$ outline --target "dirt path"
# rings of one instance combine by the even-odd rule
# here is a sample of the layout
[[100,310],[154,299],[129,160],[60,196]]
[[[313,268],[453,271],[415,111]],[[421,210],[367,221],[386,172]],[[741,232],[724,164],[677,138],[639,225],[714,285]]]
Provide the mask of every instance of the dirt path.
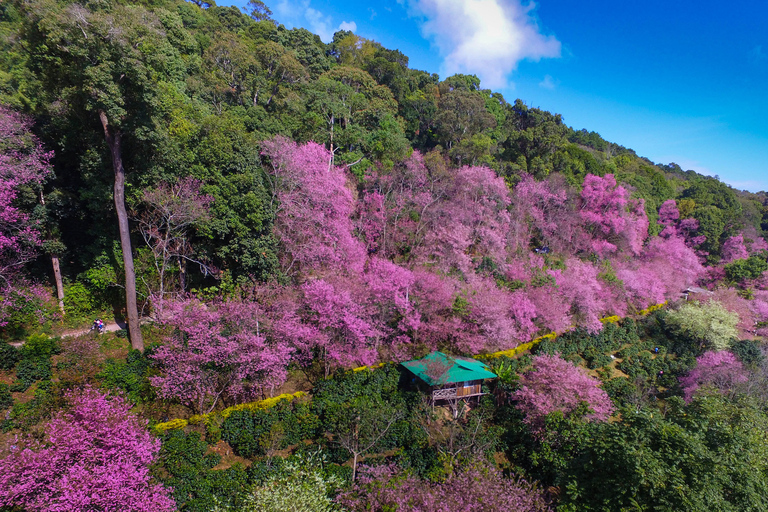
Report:
[[[123,329],[127,329],[127,325],[123,322],[112,321],[110,322],[105,322],[104,329],[105,332],[115,332]],[[89,333],[92,329],[80,329],[78,330],[69,330],[64,332],[59,336],[63,338],[74,336],[80,336]]]
[[[115,332],[123,329],[127,329],[127,326],[125,322],[118,322],[113,320],[114,321],[105,322],[104,332]],[[81,336],[89,333],[92,329],[74,329],[65,331],[59,335],[61,338]],[[24,345],[25,341],[14,341],[7,344],[18,348]]]

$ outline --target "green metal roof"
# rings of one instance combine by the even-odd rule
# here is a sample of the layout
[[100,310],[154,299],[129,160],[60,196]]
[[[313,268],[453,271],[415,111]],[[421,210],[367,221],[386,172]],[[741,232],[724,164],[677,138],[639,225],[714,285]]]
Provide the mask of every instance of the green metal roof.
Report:
[[450,356],[438,351],[428,354],[425,358],[400,363],[428,384],[432,386],[466,381],[479,380],[498,377],[488,369],[485,364],[473,359]]

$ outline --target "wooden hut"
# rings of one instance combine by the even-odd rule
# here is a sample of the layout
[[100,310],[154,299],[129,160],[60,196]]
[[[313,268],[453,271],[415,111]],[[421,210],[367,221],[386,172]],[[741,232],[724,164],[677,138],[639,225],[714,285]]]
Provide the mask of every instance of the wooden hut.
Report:
[[465,401],[471,397],[483,395],[482,384],[485,379],[496,378],[497,376],[489,370],[485,364],[473,359],[447,355],[441,352],[437,351],[429,354],[424,358],[400,363],[406,368],[424,382],[430,389],[432,405],[439,401],[447,401],[456,411],[458,402]]

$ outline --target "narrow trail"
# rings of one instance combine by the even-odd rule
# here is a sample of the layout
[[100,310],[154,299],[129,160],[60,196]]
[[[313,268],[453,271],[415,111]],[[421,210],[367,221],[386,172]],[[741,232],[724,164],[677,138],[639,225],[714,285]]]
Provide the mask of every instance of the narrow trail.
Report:
[[[124,322],[110,321],[112,322],[105,322],[104,329],[105,332],[115,332],[123,329],[127,329],[126,323]],[[59,336],[62,338],[75,336],[79,336],[90,333],[91,329],[85,329],[71,330],[65,331]]]
[[[119,322],[114,320],[109,322],[105,322],[104,332],[115,332],[123,329],[127,329],[127,324],[124,322]],[[71,337],[75,337],[87,334],[92,331],[90,329],[75,329],[67,330],[60,334],[59,337],[64,338]],[[18,348],[24,345],[25,341],[14,341],[7,344]]]

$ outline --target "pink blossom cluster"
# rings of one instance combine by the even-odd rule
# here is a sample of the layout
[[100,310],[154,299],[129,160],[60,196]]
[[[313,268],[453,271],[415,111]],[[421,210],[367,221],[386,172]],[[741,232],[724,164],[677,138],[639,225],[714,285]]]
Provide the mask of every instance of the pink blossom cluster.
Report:
[[148,468],[155,462],[161,443],[148,432],[145,421],[130,413],[130,406],[122,397],[106,395],[95,389],[87,387],[82,390],[70,392],[67,396],[68,408],[59,412],[44,428],[45,440],[24,439],[12,448],[11,454],[0,462],[0,507],[18,507],[28,511],[63,512],[93,510],[109,512],[159,512],[176,510],[175,503],[165,488],[152,481]]
[[177,399],[200,413],[211,412],[219,400],[246,399],[263,395],[266,390],[272,390],[286,380],[288,364],[294,348],[273,337],[267,337],[262,327],[265,317],[259,303],[248,301],[231,301],[205,305],[194,298],[167,302],[164,306],[166,315],[162,322],[172,333],[151,355],[162,370],[161,374],[149,379],[161,397]]
[[559,411],[567,415],[577,409],[581,403],[586,403],[590,410],[586,418],[593,421],[606,421],[614,411],[614,407],[606,392],[601,388],[598,380],[589,376],[583,368],[578,367],[556,355],[538,355],[533,358],[532,369],[521,376],[519,389],[512,394],[518,408],[525,414],[525,421],[536,432],[543,430],[545,417],[552,412]]
[[704,386],[713,387],[724,394],[733,390],[737,385],[747,382],[749,378],[748,372],[734,354],[728,351],[708,351],[697,358],[697,366],[685,376],[680,379],[686,401],[690,402],[697,391]]
[[498,511],[521,512],[544,512],[550,510],[541,491],[521,478],[505,478],[498,469],[483,466],[465,468],[456,472],[440,483],[425,481],[411,475],[403,474],[393,466],[383,466],[363,468],[357,484],[349,491],[344,492],[337,498],[338,502],[352,511],[365,511],[382,512],[392,510],[419,512],[485,512]]
[[[41,143],[31,132],[31,122],[25,117],[11,110],[7,106],[0,105],[0,295],[10,294],[24,287],[19,282],[21,269],[36,256],[36,251],[42,242],[37,222],[33,220],[28,212],[22,209],[16,204],[19,188],[23,186],[40,185],[50,172],[52,153],[44,151]],[[4,324],[6,313],[0,309],[0,325]]]

